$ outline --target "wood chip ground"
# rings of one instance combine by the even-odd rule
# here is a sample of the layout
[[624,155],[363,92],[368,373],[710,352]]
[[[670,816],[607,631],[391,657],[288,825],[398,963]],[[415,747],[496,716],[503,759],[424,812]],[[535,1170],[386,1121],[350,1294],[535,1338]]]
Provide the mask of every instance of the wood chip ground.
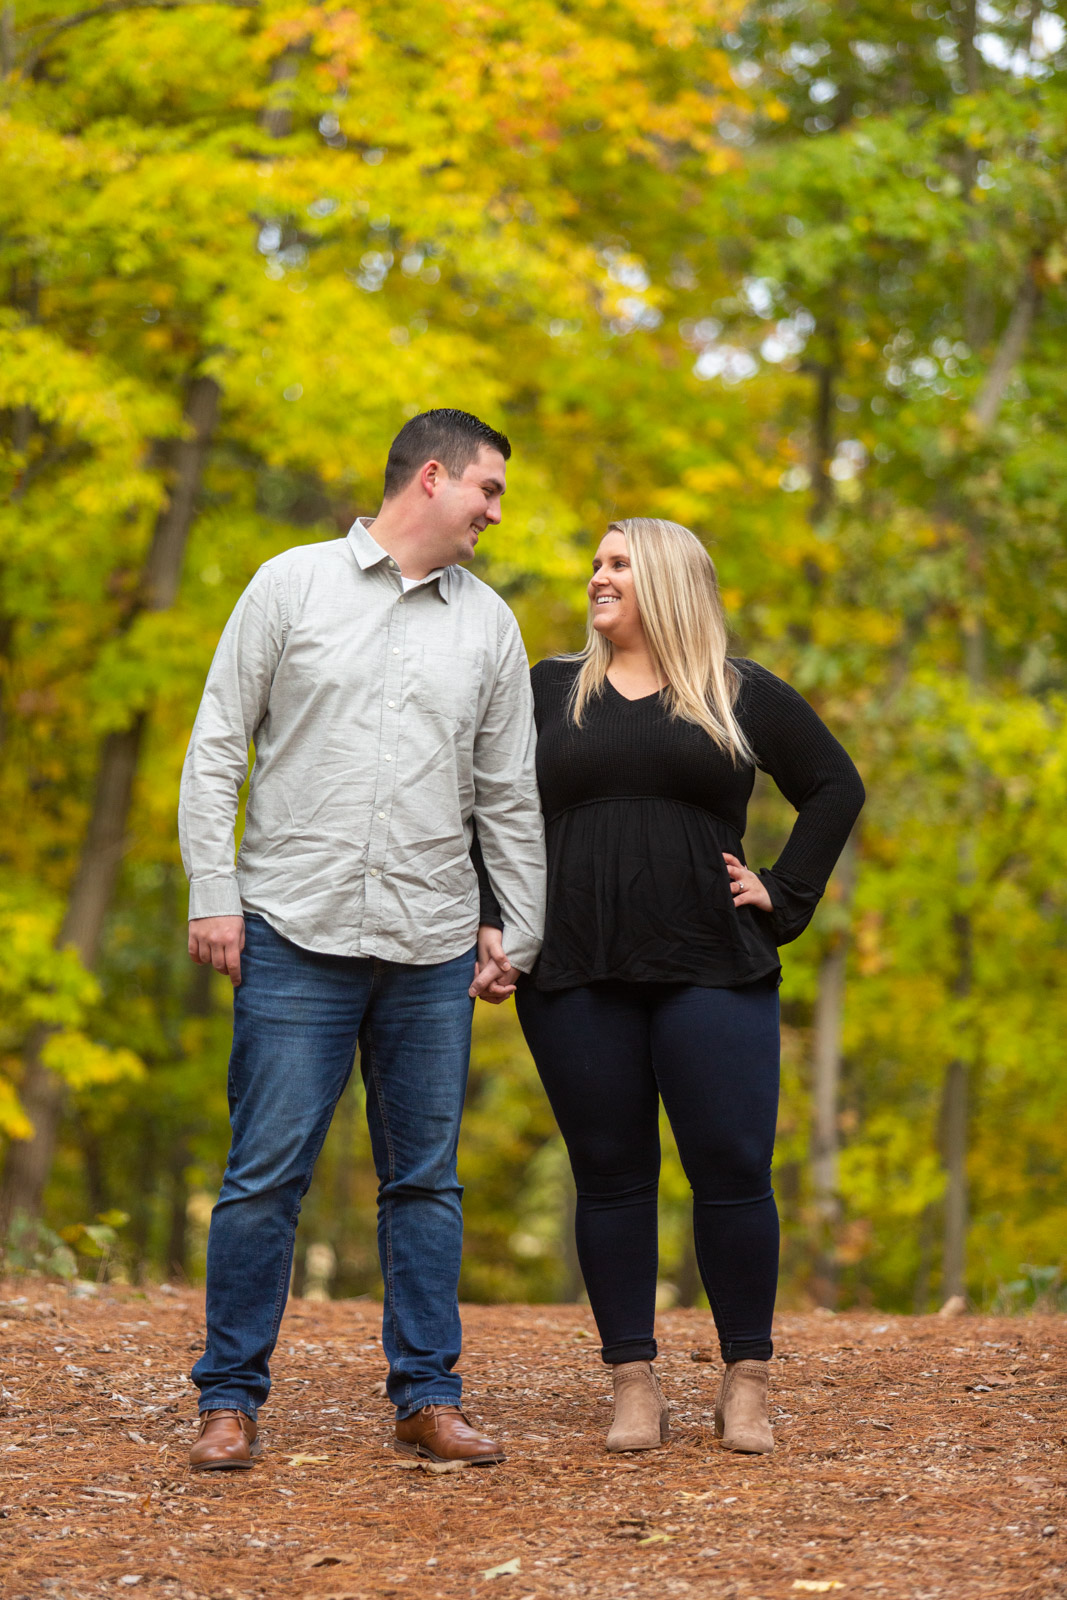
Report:
[[186,1373],[201,1347],[202,1296],[112,1289],[85,1299],[32,1279],[0,1284],[0,1592],[6,1600],[137,1594],[192,1600],[482,1596],[588,1596],[614,1600],[780,1600],[813,1593],[891,1597],[1067,1597],[1067,1318],[913,1318],[866,1314],[781,1316],[772,1381],[777,1451],[768,1459],[728,1455],[714,1441],[712,1417],[719,1370],[709,1315],[689,1310],[660,1314],[660,1375],[672,1408],[672,1442],[662,1451],[612,1458],[603,1451],[610,1392],[588,1311],[573,1307],[468,1307],[465,1312],[467,1406],[510,1452],[505,1466],[439,1473],[407,1468],[391,1449],[377,1306],[368,1302],[292,1303],[281,1331],[271,1403],[262,1416],[266,1453],[251,1473],[189,1475],[184,1462],[194,1431],[195,1395]]

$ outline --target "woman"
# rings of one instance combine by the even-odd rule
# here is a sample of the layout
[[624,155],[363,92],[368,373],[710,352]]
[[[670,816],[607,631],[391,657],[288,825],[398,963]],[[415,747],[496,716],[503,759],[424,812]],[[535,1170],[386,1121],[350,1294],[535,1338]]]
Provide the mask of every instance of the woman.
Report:
[[[770,1175],[779,1094],[778,946],[796,938],[809,921],[864,801],[863,786],[849,757],[798,693],[753,661],[730,660],[713,563],[693,533],[669,521],[634,519],[611,525],[593,561],[588,642],[579,657],[547,659],[532,669],[538,738],[537,770],[547,827],[548,905],[543,949],[534,972],[517,986],[520,1022],[566,1143],[577,1187],[576,1243],[590,1303],[613,1375],[615,1406],[609,1450],[650,1449],[668,1438],[667,1408],[653,1372],[659,1163],[658,1106],[663,1101],[693,1193],[696,1254],[726,1364],[714,1422],[725,1447],[754,1453],[772,1450],[766,1388],[778,1260],[778,1222]],[[741,847],[756,765],[769,772],[799,814],[774,868],[750,871]],[[500,978],[489,997],[509,992]]]

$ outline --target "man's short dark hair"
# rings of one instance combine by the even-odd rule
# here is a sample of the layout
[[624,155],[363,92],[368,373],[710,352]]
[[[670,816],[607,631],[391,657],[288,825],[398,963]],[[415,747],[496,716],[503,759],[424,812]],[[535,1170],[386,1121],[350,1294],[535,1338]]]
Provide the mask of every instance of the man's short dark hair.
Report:
[[511,445],[506,436],[471,414],[458,409],[440,408],[416,415],[403,426],[391,445],[385,471],[384,498],[388,499],[402,490],[425,463],[432,459],[439,461],[451,478],[460,477],[470,463],[476,460],[483,446],[498,451],[506,462],[511,456]]

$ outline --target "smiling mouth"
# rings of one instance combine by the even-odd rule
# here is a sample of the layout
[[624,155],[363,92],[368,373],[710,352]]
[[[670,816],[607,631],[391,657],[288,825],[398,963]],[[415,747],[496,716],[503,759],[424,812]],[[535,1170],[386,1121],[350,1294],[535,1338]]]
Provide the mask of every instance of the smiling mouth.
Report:
[[600,606],[620,603],[621,597],[613,595],[605,595],[596,597],[594,604]]

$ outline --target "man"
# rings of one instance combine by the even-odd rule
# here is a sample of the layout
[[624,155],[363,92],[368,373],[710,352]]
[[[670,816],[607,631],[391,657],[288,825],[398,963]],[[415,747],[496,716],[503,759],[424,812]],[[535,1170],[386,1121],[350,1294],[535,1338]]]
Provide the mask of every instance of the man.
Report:
[[[528,670],[517,622],[499,596],[463,569],[486,526],[499,524],[510,445],[505,436],[463,411],[437,409],[411,419],[390,447],[380,514],[356,522],[346,538],[291,549],[260,568],[229,619],[211,666],[183,771],[179,813],[182,853],[191,886],[189,949],[193,959],[228,973],[235,987],[234,1035],[229,1074],[232,1147],[208,1239],[206,1350],[193,1369],[203,1422],[190,1464],[199,1469],[247,1468],[256,1452],[256,1416],[270,1389],[269,1364],[287,1296],[297,1215],[358,1043],[379,1192],[378,1238],[385,1289],[383,1331],[398,1449],[440,1460],[500,1461],[499,1447],[472,1428],[460,1409],[458,1281],[463,1227],[455,1154],[468,1067],[479,899],[469,851],[474,820],[487,870],[503,909],[504,930],[484,929],[479,989],[513,966],[528,971],[538,952],[543,925],[544,863]],[[256,747],[243,842],[234,868],[234,829],[250,740]]]

